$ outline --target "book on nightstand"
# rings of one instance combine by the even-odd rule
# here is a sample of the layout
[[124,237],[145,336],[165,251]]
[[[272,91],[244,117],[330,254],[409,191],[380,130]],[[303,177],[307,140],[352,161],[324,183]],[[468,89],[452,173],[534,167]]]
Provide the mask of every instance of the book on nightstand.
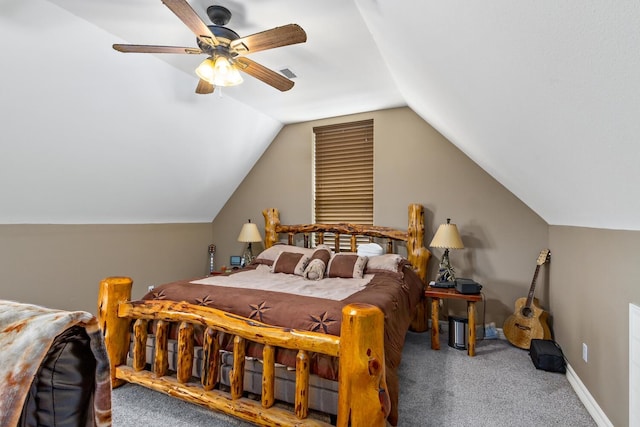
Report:
[[452,281],[441,281],[435,282],[437,281],[433,281],[429,283],[430,286],[434,288],[452,288],[456,287],[456,283]]

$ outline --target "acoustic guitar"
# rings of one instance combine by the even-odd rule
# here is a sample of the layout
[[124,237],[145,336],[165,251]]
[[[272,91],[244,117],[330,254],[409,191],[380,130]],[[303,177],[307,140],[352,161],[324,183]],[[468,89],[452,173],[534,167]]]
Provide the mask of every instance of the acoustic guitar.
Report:
[[539,305],[538,301],[534,296],[535,286],[538,274],[541,266],[550,260],[550,249],[545,249],[541,251],[536,263],[537,264],[529,292],[527,297],[518,298],[515,303],[515,312],[505,320],[503,327],[504,333],[509,342],[515,346],[524,349],[530,349],[531,339],[551,339],[551,333],[547,321],[548,313],[543,310]]

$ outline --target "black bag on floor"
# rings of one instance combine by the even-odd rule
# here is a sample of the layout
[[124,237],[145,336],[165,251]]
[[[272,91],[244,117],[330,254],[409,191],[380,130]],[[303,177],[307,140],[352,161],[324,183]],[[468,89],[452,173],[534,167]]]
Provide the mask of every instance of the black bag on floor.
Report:
[[538,339],[532,339],[530,347],[530,355],[534,365],[538,369],[553,372],[566,373],[566,364],[563,353],[559,345],[555,341]]

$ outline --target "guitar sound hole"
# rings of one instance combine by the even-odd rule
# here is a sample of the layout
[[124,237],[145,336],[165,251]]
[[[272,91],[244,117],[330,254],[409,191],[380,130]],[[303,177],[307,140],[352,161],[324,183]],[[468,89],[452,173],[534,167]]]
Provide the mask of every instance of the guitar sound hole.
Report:
[[521,312],[524,317],[531,317],[532,313],[532,312],[531,308],[527,307],[524,307]]

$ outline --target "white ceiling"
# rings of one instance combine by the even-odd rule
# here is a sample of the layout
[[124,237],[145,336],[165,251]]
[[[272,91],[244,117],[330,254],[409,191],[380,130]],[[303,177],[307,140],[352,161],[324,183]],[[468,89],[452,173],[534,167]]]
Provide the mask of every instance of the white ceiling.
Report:
[[[153,44],[195,46],[195,36],[158,0],[6,0],[0,3],[0,47],[3,53],[0,110],[2,129],[0,145],[0,223],[89,223],[211,221],[283,124],[404,105],[411,107],[550,224],[640,230],[639,164],[640,106],[640,3],[633,1],[497,1],[287,0],[219,0],[235,14],[228,26],[243,36],[288,23],[297,23],[307,31],[308,43],[256,53],[251,58],[272,69],[289,68],[298,75],[293,90],[281,93],[249,77],[241,86],[223,89],[223,97],[193,95],[197,79],[192,71],[203,57],[168,55],[122,54],[110,49],[113,43]],[[211,0],[191,0],[192,7],[208,22],[205,11]]]
[[[255,53],[250,58],[274,70],[290,68],[296,75],[294,90],[282,93],[246,75],[242,86],[223,89],[224,94],[264,112],[284,123],[300,122],[325,117],[406,105],[391,76],[366,24],[353,1],[332,0],[314,1],[270,0],[190,0],[190,4],[206,24],[212,24],[206,14],[207,7],[213,4],[222,4],[232,12],[232,17],[227,26],[243,36],[291,23],[299,24],[307,34],[306,43]],[[53,3],[113,34],[113,43],[147,44],[197,47],[195,35],[159,0],[135,0],[131,1],[93,0],[89,2],[77,0],[49,0]],[[165,55],[157,57],[192,76],[194,90],[198,79],[193,71],[206,56],[196,55]],[[136,83],[126,79],[127,67],[123,67],[122,86]],[[116,53],[128,57],[139,55]]]

